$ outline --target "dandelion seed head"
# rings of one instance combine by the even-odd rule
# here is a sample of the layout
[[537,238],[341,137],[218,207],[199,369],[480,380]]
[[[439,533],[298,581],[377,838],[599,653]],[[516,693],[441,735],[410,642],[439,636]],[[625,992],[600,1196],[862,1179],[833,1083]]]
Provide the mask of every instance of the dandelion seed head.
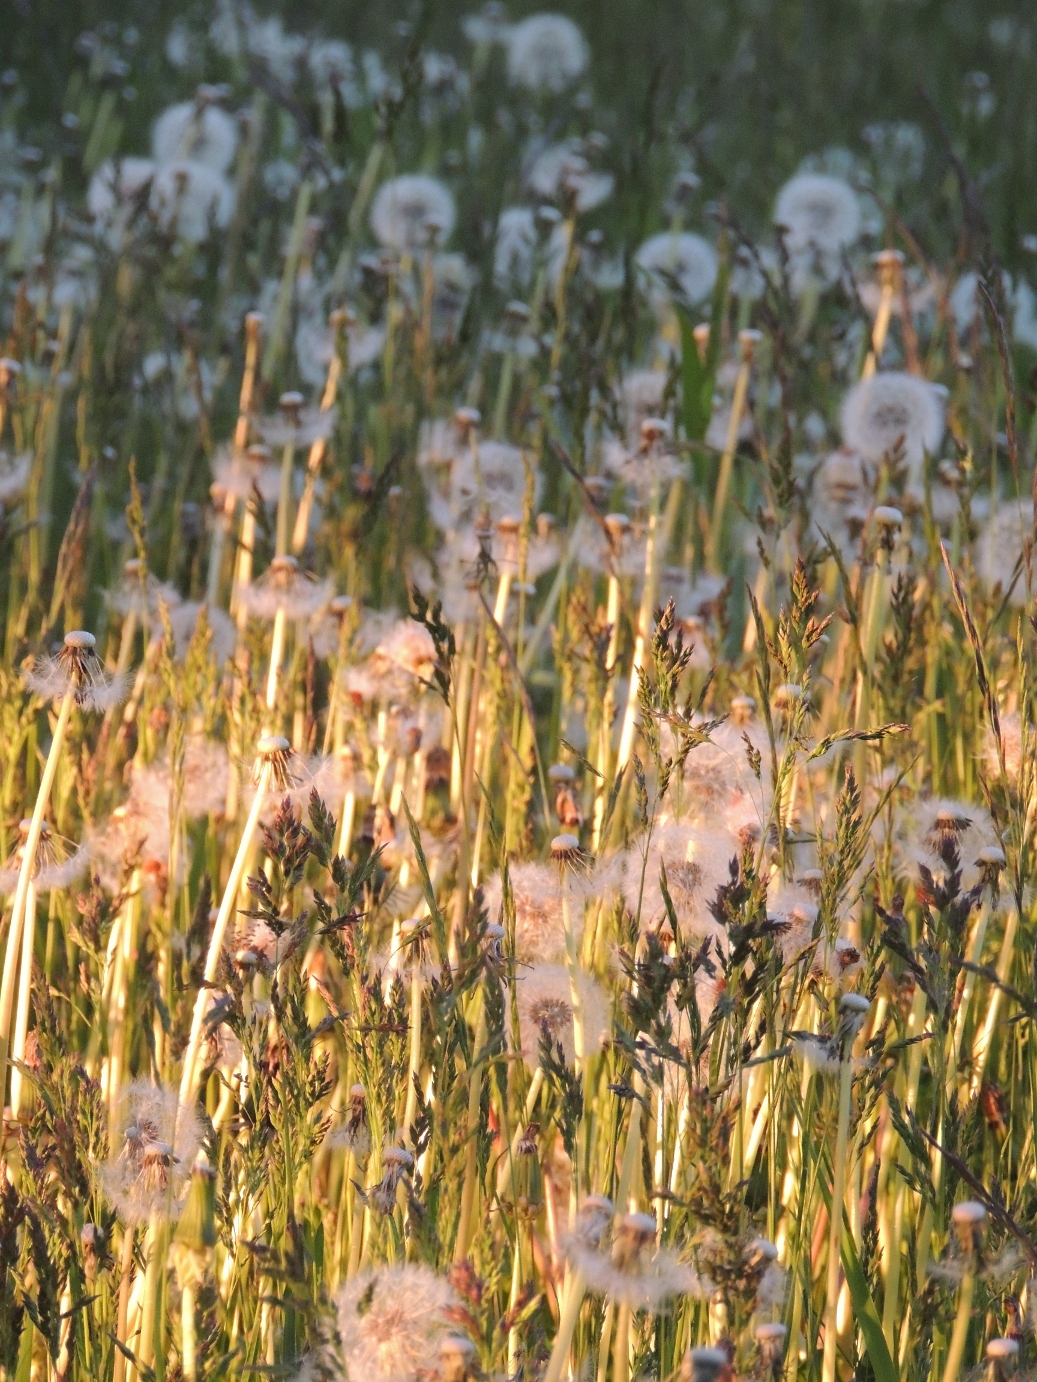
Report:
[[453,196],[445,185],[426,175],[403,175],[383,183],[374,198],[370,213],[370,225],[376,239],[384,248],[398,252],[412,252],[424,249],[432,242],[443,244],[449,239],[456,221],[456,210]]
[[281,610],[289,620],[302,620],[311,618],[327,606],[333,595],[333,586],[330,580],[318,580],[300,568],[298,561],[293,555],[274,556],[267,570],[258,580],[243,588],[239,593],[240,600],[250,612],[258,617],[272,621]]
[[127,1224],[145,1223],[153,1214],[166,1212],[174,1216],[186,1193],[192,1165],[201,1143],[200,1126],[193,1109],[180,1107],[176,1091],[138,1077],[119,1093],[116,1127],[110,1132],[111,1155],[100,1173],[101,1187]]
[[774,224],[783,230],[785,246],[789,254],[793,291],[801,292],[812,278],[819,277],[822,284],[830,283],[840,275],[843,253],[857,241],[862,228],[861,208],[856,193],[844,180],[824,174],[804,172],[796,175],[782,187],[776,200],[773,216]]
[[705,300],[713,290],[718,270],[718,262],[715,250],[703,237],[690,232],[666,232],[650,238],[641,245],[635,256],[635,262],[645,278],[650,299],[657,313],[665,310],[675,289],[688,304],[697,304]]
[[522,206],[514,206],[503,209],[498,220],[494,251],[494,281],[502,288],[514,287],[527,288],[532,280],[537,242],[537,234],[535,218],[532,208]]
[[188,159],[205,166],[220,174],[226,173],[233,160],[237,145],[237,123],[231,115],[210,102],[181,102],[169,107],[156,119],[152,129],[152,155],[157,165],[162,166]]
[[363,1085],[354,1083],[349,1092],[349,1105],[345,1122],[332,1133],[330,1140],[332,1146],[342,1146],[351,1152],[358,1161],[363,1160],[370,1152],[371,1140],[366,1107],[366,1092]]
[[[520,972],[516,981],[521,1053],[528,1066],[535,1070],[539,1063],[539,1048],[542,1031],[546,1030],[553,1045],[561,1045],[565,1059],[571,1066],[575,1060],[575,1040],[574,1036],[571,979],[565,965],[533,964]],[[587,1051],[595,1051],[606,1039],[609,1032],[608,1000],[600,985],[590,976],[581,972],[578,976],[578,988],[582,1009],[584,1040]]]
[[20,499],[27,486],[31,471],[32,455],[29,451],[14,455],[0,449],[0,504],[9,509]]
[[855,385],[847,394],[841,407],[840,420],[844,444],[871,465],[877,466],[899,445],[903,445],[904,461],[911,479],[918,482],[926,453],[934,455],[942,442],[944,430],[944,398],[934,386],[915,375],[892,371],[877,373]]
[[570,139],[542,150],[527,171],[526,182],[530,191],[539,197],[547,199],[571,200],[576,211],[582,213],[592,210],[608,199],[614,187],[614,178],[609,174],[594,171],[584,151],[584,140]]
[[975,542],[973,550],[977,572],[989,591],[998,592],[1015,608],[1024,608],[1030,601],[1032,593],[1028,590],[1024,554],[1033,547],[1033,508],[1029,499],[1001,501],[992,511]]
[[688,1350],[685,1370],[690,1382],[722,1382],[731,1375],[731,1361],[725,1348],[709,1346],[698,1346]]
[[[255,419],[254,425],[266,446],[281,448],[286,447],[303,448],[330,437],[335,428],[335,416],[334,411],[303,407],[303,395],[295,391],[288,391],[279,398],[279,412],[268,417]],[[280,487],[280,466],[276,466],[278,478],[278,492]]]
[[567,89],[582,75],[589,61],[589,51],[586,39],[576,24],[562,14],[540,13],[528,17],[506,31],[504,38],[507,51],[507,71],[510,82],[532,92],[544,92],[556,95]]
[[1018,1356],[1020,1349],[1020,1343],[1018,1339],[1007,1337],[990,1339],[986,1344],[985,1355],[988,1359],[1001,1362],[1013,1360]]
[[120,703],[127,691],[126,677],[108,673],[95,652],[96,642],[93,633],[77,629],[66,634],[61,648],[54,657],[36,660],[25,676],[26,684],[40,696],[53,701],[61,700],[67,692],[73,691],[75,703],[85,709],[104,710]]
[[213,230],[226,228],[234,207],[234,188],[223,174],[206,164],[189,158],[158,166],[152,179],[148,205],[162,231],[192,245],[200,244]]
[[450,1313],[458,1304],[456,1293],[448,1282],[421,1264],[405,1264],[364,1272],[340,1289],[335,1298],[338,1328],[349,1376],[371,1382],[417,1382],[448,1331]]
[[662,890],[662,872],[665,868],[666,884],[678,923],[685,935],[700,939],[718,933],[718,928],[708,909],[720,886],[728,882],[730,860],[740,853],[738,846],[726,833],[710,831],[698,826],[672,822],[657,827],[653,832],[649,844],[642,891],[642,847],[636,843],[626,851],[623,891],[628,909],[637,916],[639,906],[642,930],[669,927],[669,916]]

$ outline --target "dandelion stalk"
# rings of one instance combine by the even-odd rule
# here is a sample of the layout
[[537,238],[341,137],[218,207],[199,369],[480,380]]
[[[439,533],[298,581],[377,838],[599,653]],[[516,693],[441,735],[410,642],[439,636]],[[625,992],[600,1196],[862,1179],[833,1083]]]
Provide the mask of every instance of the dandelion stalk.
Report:
[[751,329],[739,331],[740,363],[736,378],[724,449],[721,458],[704,561],[708,570],[715,569],[726,514],[727,502],[739,432],[748,391],[748,385],[756,343],[761,339],[761,332]]
[[835,1382],[838,1339],[837,1313],[839,1296],[841,1251],[853,1069],[852,1045],[861,1021],[870,1007],[869,1001],[855,994],[846,994],[841,1001],[841,1029],[837,1036],[839,1043],[839,1099],[836,1143],[833,1162],[824,1323],[824,1345],[822,1367],[822,1382]]

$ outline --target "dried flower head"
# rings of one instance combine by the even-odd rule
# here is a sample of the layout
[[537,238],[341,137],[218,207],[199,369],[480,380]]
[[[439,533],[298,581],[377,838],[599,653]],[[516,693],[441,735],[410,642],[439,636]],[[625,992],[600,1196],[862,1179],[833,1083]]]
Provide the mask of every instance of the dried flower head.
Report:
[[385,248],[399,252],[411,252],[424,249],[433,243],[442,244],[449,240],[456,221],[456,210],[453,196],[444,184],[426,175],[401,175],[382,184],[372,203],[370,215],[371,228],[378,242]]
[[[565,1060],[571,1065],[575,1060],[575,1047],[571,982],[568,968],[563,965],[533,964],[520,972],[517,981],[517,992],[521,1054],[531,1070],[539,1065],[539,1049],[542,1036],[545,1032],[554,1047],[560,1044]],[[591,976],[580,972],[578,979],[585,1049],[593,1052],[609,1037],[609,1005],[606,993]]]
[[588,63],[589,53],[587,42],[577,25],[561,14],[540,13],[529,16],[508,30],[506,36],[508,78],[512,84],[534,92],[561,93],[582,75]]
[[174,1217],[187,1191],[192,1165],[200,1146],[201,1135],[197,1118],[191,1108],[181,1108],[175,1091],[139,1077],[120,1092],[116,1128],[110,1132],[111,1157],[100,1172],[101,1187],[127,1224],[145,1223],[156,1212]]
[[301,569],[297,559],[291,555],[274,556],[267,570],[258,580],[241,590],[239,597],[249,612],[263,619],[274,620],[280,610],[290,620],[306,620],[319,613],[331,600],[334,586],[330,580],[320,581]]
[[875,467],[902,445],[904,462],[911,480],[918,482],[926,454],[934,454],[940,446],[944,430],[944,396],[939,389],[915,375],[896,372],[881,372],[861,381],[848,392],[842,404],[840,419],[844,445]]
[[126,693],[126,679],[107,672],[96,652],[96,641],[93,634],[85,631],[73,631],[66,634],[61,648],[54,657],[36,660],[31,670],[25,674],[26,683],[36,694],[53,701],[61,700],[71,690],[76,704],[84,708],[103,710],[120,703]]
[[449,1283],[422,1264],[401,1264],[362,1273],[340,1289],[335,1298],[338,1328],[349,1376],[369,1382],[416,1382],[424,1375],[449,1327],[450,1314],[457,1307],[457,1295]]
[[657,312],[662,312],[675,293],[688,304],[697,304],[707,299],[714,287],[718,266],[717,255],[712,246],[700,236],[689,232],[667,232],[649,238],[638,249],[635,262],[645,277],[650,298]]

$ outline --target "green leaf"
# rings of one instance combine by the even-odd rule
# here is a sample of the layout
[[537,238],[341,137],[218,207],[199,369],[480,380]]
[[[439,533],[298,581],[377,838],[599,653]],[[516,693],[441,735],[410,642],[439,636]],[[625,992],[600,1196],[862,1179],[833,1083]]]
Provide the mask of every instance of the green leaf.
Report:
[[[854,1311],[855,1320],[863,1337],[865,1351],[871,1363],[877,1382],[899,1382],[899,1375],[888,1350],[882,1330],[881,1319],[861,1267],[852,1235],[843,1216],[841,1242],[841,1259]],[[818,1185],[828,1211],[831,1215],[831,1190],[823,1180],[819,1180]]]

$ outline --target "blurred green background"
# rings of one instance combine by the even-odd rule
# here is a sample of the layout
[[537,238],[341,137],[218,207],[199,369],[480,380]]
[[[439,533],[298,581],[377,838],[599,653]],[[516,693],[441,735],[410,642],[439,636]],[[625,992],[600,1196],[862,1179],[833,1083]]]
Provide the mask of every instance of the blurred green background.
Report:
[[[1022,237],[1037,230],[1037,186],[1033,177],[1037,136],[1037,6],[984,0],[556,0],[552,7],[576,19],[591,40],[595,122],[611,137],[621,214],[631,233],[644,215],[656,148],[669,135],[693,148],[704,199],[723,196],[752,229],[765,225],[775,189],[808,155],[835,144],[861,152],[863,128],[874,121],[911,120],[921,126],[929,141],[925,174],[906,216],[923,249],[939,258],[955,253],[960,214],[935,112],[982,191],[997,250],[1009,267],[1020,259]],[[45,150],[76,62],[75,43],[82,30],[103,24],[137,31],[129,79],[136,91],[122,151],[145,150],[151,118],[169,101],[183,97],[184,79],[167,61],[163,47],[170,25],[180,15],[204,29],[216,6],[155,0],[2,0],[3,65],[16,68],[22,80],[28,125]],[[460,55],[470,52],[460,21],[476,6],[441,0],[426,5],[299,0],[287,5],[256,4],[260,14],[279,14],[293,32],[320,32],[379,49],[387,58],[407,45],[400,24],[422,25],[433,47]],[[511,0],[506,11],[513,20],[544,6]]]

